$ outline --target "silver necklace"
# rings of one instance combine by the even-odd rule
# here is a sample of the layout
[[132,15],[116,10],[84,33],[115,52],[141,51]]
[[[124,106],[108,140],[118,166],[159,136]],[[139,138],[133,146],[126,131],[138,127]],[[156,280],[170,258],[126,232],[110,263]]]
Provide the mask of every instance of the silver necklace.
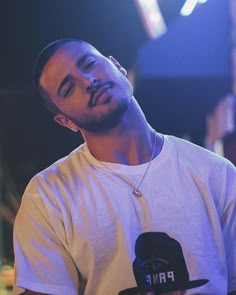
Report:
[[154,157],[156,146],[157,135],[155,131],[154,132],[154,140],[152,153],[148,164],[146,169],[138,185],[136,186],[133,185],[122,177],[122,176],[115,172],[110,168],[107,166],[102,162],[98,160],[102,165],[106,168],[114,175],[118,177],[126,183],[133,188],[133,190],[132,192],[135,197],[139,198],[143,197],[143,195],[139,188],[141,188],[140,187],[144,180],[150,167],[152,161]]

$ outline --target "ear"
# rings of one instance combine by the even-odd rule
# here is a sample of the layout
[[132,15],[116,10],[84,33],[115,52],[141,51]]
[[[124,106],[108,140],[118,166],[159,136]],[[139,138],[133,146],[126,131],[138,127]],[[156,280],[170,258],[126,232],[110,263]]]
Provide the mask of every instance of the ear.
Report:
[[123,68],[117,60],[112,56],[108,56],[108,59],[118,68],[120,72],[124,74],[126,76],[127,76],[127,72],[125,68]]
[[77,132],[79,129],[80,128],[67,117],[64,114],[60,113],[59,113],[54,116],[54,121],[63,126],[64,127],[65,127],[75,132]]

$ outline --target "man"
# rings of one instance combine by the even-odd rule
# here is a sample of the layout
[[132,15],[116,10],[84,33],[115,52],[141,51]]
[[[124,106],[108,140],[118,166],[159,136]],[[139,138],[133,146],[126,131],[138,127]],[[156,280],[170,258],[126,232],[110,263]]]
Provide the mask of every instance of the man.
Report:
[[[172,238],[180,244],[185,259],[189,277],[184,279],[184,274],[180,274],[178,281],[204,282],[196,285],[181,294],[210,294],[215,295],[236,294],[236,252],[235,245],[236,223],[236,169],[230,162],[184,140],[158,133],[148,124],[144,115],[133,95],[133,89],[127,78],[125,69],[112,57],[107,58],[91,45],[80,40],[58,40],[44,49],[37,60],[35,74],[36,86],[46,107],[53,112],[55,121],[75,132],[80,131],[85,142],[70,154],[34,177],[26,188],[15,223],[14,234],[15,264],[15,282],[13,294],[90,295],[114,295],[134,287],[137,294],[178,294],[176,273],[171,269],[159,272],[156,267],[161,264],[170,266],[166,258],[160,258],[156,250],[156,242],[150,239],[151,258],[144,263],[139,264],[143,271],[142,285],[136,287],[132,264],[138,262],[135,258],[135,245],[139,237],[145,233],[160,232]],[[145,247],[141,247],[139,256],[145,253]],[[152,270],[150,278],[150,264]]]

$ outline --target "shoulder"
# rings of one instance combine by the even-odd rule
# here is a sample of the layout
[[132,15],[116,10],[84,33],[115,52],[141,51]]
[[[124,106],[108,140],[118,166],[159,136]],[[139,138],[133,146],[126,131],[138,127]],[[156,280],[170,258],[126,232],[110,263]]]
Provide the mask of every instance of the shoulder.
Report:
[[29,182],[26,188],[22,197],[21,208],[20,212],[24,212],[24,214],[27,212],[35,214],[39,211],[43,214],[45,214],[41,212],[51,211],[56,212],[66,199],[66,196],[70,195],[70,192],[74,190],[74,186],[76,181],[75,178],[82,169],[81,167],[87,162],[84,158],[84,146],[82,145],[77,148],[78,149],[73,150],[70,154],[60,159],[45,169],[36,174]]
[[64,179],[72,176],[75,172],[76,170],[77,174],[81,169],[82,167],[86,166],[87,161],[85,156],[86,152],[86,149],[83,143],[82,145],[77,148],[71,152],[71,153],[55,162],[48,167],[36,174],[31,180],[29,184],[45,182],[49,182],[51,185],[54,180],[64,180]]
[[236,175],[236,168],[230,161],[225,158],[214,153],[202,147],[188,141],[184,139],[178,138],[174,136],[165,135],[165,143],[168,147],[170,157],[176,162],[184,169],[191,171],[196,171],[199,175],[203,174],[206,178],[207,175],[216,175],[221,176],[230,174],[232,175]]
[[210,151],[203,147],[197,145],[184,139],[173,136],[167,135],[165,139],[171,147],[173,152],[174,150],[178,156],[184,159],[195,160],[197,160],[199,164],[200,163],[211,163],[215,165],[219,164],[220,165],[228,165],[233,166],[233,165],[230,161],[223,157],[218,155],[215,153]]
[[49,196],[53,193],[61,193],[66,183],[68,187],[75,181],[75,177],[77,180],[86,168],[90,165],[87,155],[87,149],[84,144],[82,144],[68,155],[60,159],[52,164],[48,167],[38,173],[31,179],[26,187],[23,197],[28,196],[34,197],[41,196]]

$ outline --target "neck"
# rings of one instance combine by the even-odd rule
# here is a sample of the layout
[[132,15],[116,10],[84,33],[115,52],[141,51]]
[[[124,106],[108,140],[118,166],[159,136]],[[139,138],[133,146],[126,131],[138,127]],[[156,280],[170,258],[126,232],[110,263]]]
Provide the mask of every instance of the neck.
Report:
[[143,135],[139,132],[135,134],[135,133],[126,132],[121,134],[113,134],[108,137],[99,138],[99,146],[91,144],[91,141],[87,142],[88,147],[92,155],[100,161],[118,163],[130,165],[134,165],[139,164],[146,162],[150,159],[150,153],[152,152],[153,142],[153,133],[150,129],[147,134]]
[[[81,130],[81,132],[85,140],[92,155],[100,161],[118,163],[128,165],[136,165],[151,161],[149,160],[153,152],[154,136],[154,131],[149,124],[148,124],[144,115],[138,104],[134,100],[134,103],[116,128],[113,128],[102,133],[91,133]],[[157,136],[156,149],[154,153],[154,157],[160,152],[163,140],[158,134]]]

